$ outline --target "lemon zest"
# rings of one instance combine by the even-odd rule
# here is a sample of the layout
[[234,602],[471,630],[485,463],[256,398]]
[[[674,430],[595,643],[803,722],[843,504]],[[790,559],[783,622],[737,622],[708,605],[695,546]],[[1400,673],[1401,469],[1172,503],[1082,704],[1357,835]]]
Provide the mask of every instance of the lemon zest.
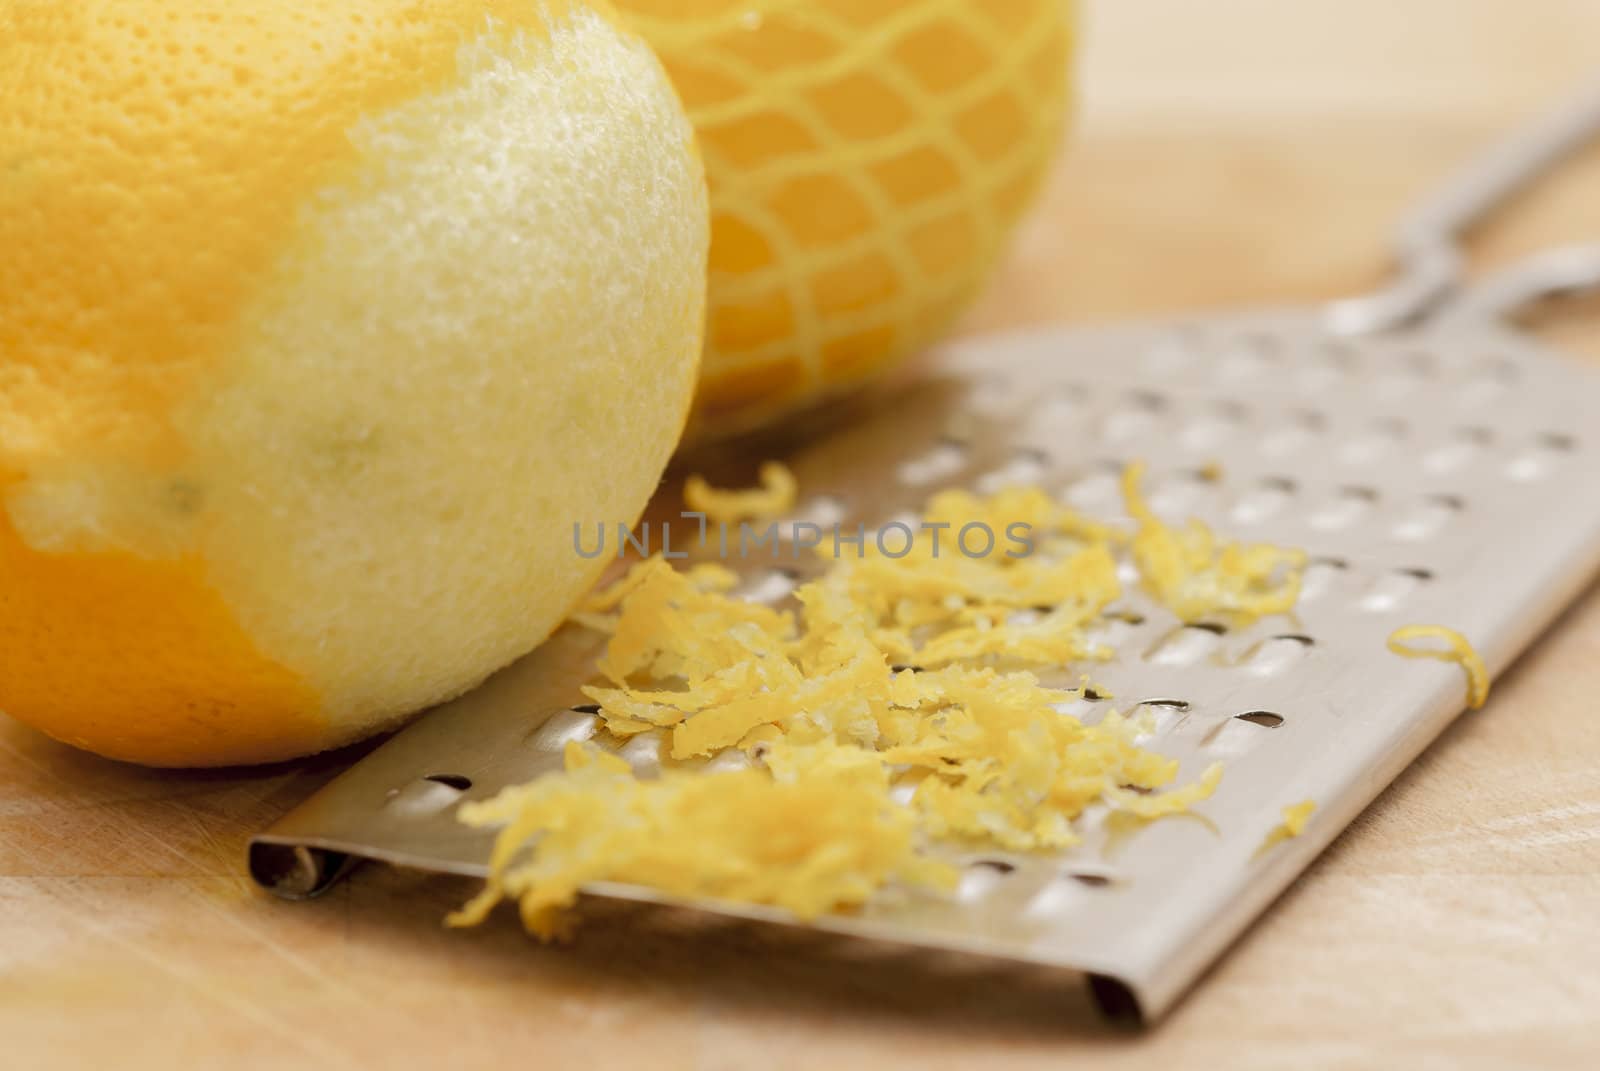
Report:
[[[866,752],[824,744],[790,751],[788,763],[772,763],[772,773],[756,769],[700,774],[672,771],[651,782],[636,779],[625,761],[573,741],[566,747],[564,776],[547,777],[461,808],[461,819],[473,826],[504,825],[490,860],[490,877],[483,892],[446,920],[452,926],[476,925],[501,899],[517,899],[527,930],[548,940],[565,934],[567,914],[583,884],[603,880],[646,885],[672,896],[709,897],[781,907],[804,919],[845,906],[860,905],[890,879],[948,890],[958,876],[953,867],[918,854],[912,812],[888,804],[888,770]],[[537,852],[524,851],[537,834]]]
[[1308,799],[1296,804],[1288,806],[1283,809],[1283,828],[1288,836],[1295,837],[1301,835],[1309,822],[1310,818],[1317,808],[1316,801]]
[[763,464],[759,471],[760,487],[746,490],[727,490],[714,488],[700,475],[690,476],[684,485],[683,498],[689,509],[704,514],[712,523],[729,524],[741,521],[776,518],[793,509],[798,497],[798,483],[792,472],[780,462],[770,461]]
[[[1291,607],[1298,592],[1299,552],[1219,543],[1202,525],[1176,533],[1156,519],[1139,495],[1139,469],[1124,482],[1137,530],[1131,535],[1079,516],[1036,488],[1011,488],[986,497],[953,490],[932,497],[905,553],[897,558],[868,540],[795,591],[795,611],[735,598],[727,575],[702,567],[681,572],[659,557],[644,561],[584,604],[585,622],[608,635],[596,682],[584,687],[605,730],[617,739],[660,733],[664,769],[652,780],[569,748],[566,771],[462,809],[463,821],[498,830],[489,886],[455,920],[473,922],[503,897],[518,900],[530,930],[550,937],[581,886],[594,881],[635,882],[683,896],[733,899],[775,905],[805,916],[859,904],[890,881],[947,889],[952,873],[929,852],[935,843],[1029,852],[1078,844],[1077,819],[1093,804],[1140,822],[1185,813],[1216,791],[1224,770],[1215,764],[1181,785],[1177,761],[1139,747],[1140,725],[1114,710],[1093,726],[1060,712],[1091,688],[1049,688],[1034,672],[1111,656],[1091,635],[1121,594],[1116,554],[1126,548],[1140,569],[1144,586],[1180,615],[1256,616]],[[1028,525],[1025,541],[976,558],[958,551],[953,534],[975,522],[1003,534],[1017,521]],[[754,765],[734,772],[697,772],[698,763],[742,751]]]
[[[1397,629],[1388,637],[1387,646],[1393,653],[1409,658],[1427,658],[1456,663],[1462,667],[1467,677],[1467,702],[1470,709],[1480,709],[1488,699],[1491,684],[1489,672],[1482,658],[1462,633],[1444,626],[1432,625],[1413,625]],[[1442,640],[1447,646],[1443,649],[1415,646],[1414,641],[1426,639]]]
[[1308,799],[1299,803],[1287,806],[1282,809],[1282,822],[1270,831],[1257,851],[1258,855],[1280,843],[1299,836],[1303,833],[1317,807],[1315,800]]
[[1174,529],[1162,521],[1149,506],[1142,493],[1143,463],[1133,463],[1124,472],[1122,486],[1127,510],[1137,525],[1131,548],[1146,592],[1189,623],[1210,616],[1223,616],[1238,624],[1248,624],[1260,618],[1288,612],[1298,601],[1306,556],[1302,551],[1269,545],[1220,542],[1205,523],[1192,518],[1183,529]]

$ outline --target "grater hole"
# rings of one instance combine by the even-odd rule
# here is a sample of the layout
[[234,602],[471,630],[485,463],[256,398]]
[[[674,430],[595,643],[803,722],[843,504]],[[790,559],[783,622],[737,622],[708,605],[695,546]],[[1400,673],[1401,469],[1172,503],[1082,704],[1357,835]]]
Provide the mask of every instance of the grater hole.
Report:
[[1261,480],[1237,500],[1230,512],[1230,516],[1235,522],[1243,524],[1258,523],[1282,511],[1292,500],[1298,489],[1296,482],[1286,477],[1269,477]]
[[1086,630],[1086,635],[1090,642],[1098,646],[1115,649],[1128,639],[1134,630],[1145,622],[1144,616],[1135,612],[1118,610],[1108,610],[1102,614],[1096,622]]
[[1374,462],[1392,451],[1406,438],[1408,430],[1404,422],[1389,420],[1378,422],[1342,444],[1337,451],[1337,458],[1346,464],[1362,465]]
[[1577,449],[1578,443],[1573,436],[1561,433],[1545,433],[1538,436],[1532,445],[1519,452],[1507,465],[1506,474],[1514,480],[1525,482],[1536,480],[1545,477],[1553,466]]
[[1122,405],[1110,413],[1105,419],[1101,428],[1102,437],[1111,442],[1122,442],[1152,433],[1159,425],[1167,406],[1165,398],[1153,392],[1133,392],[1125,398]]
[[1330,388],[1350,376],[1355,359],[1348,346],[1339,340],[1324,339],[1311,346],[1303,359],[1296,362],[1294,366],[1295,379],[1302,392],[1308,393],[1319,392]]
[[1002,466],[982,476],[977,482],[977,489],[981,494],[992,495],[1008,487],[1027,486],[1038,484],[1046,474],[1049,459],[1041,450],[1025,449],[1018,452]]
[[1423,455],[1422,466],[1425,471],[1435,474],[1447,473],[1462,468],[1489,449],[1493,443],[1493,433],[1487,429],[1480,427],[1466,427],[1455,430],[1446,442]]
[[538,750],[559,753],[570,742],[582,742],[591,738],[598,729],[599,705],[587,704],[555,713],[528,735],[527,744]]
[[848,511],[847,504],[842,497],[830,494],[823,494],[811,498],[795,513],[794,521],[814,524],[824,528],[829,528],[843,521]]
[[659,772],[662,764],[664,746],[666,741],[665,734],[659,729],[652,729],[630,737],[627,742],[617,749],[616,754],[631,766],[636,774],[649,775]]
[[1324,596],[1350,570],[1349,562],[1343,559],[1331,557],[1319,557],[1309,560],[1302,575],[1300,602],[1313,601]]
[[1339,488],[1332,500],[1325,504],[1311,515],[1310,524],[1317,528],[1327,530],[1350,527],[1372,511],[1379,498],[1378,491],[1369,487],[1352,485]]
[[776,602],[790,595],[801,579],[797,571],[784,568],[766,570],[746,586],[740,597],[746,601],[752,602],[769,603]]
[[1144,349],[1143,360],[1146,371],[1156,375],[1169,375],[1192,363],[1196,357],[1197,345],[1191,330],[1176,328],[1164,333]]
[[470,779],[462,775],[446,774],[434,774],[417,779],[402,787],[389,789],[383,805],[387,810],[406,817],[419,818],[439,813],[448,809],[460,801],[462,794],[473,785]]
[[1226,630],[1224,626],[1205,623],[1183,625],[1171,631],[1146,652],[1145,660],[1164,665],[1190,665],[1198,663],[1216,652],[1220,646]]
[[1359,371],[1360,357],[1354,347],[1346,340],[1333,338],[1320,339],[1312,351],[1316,363],[1328,366],[1336,370],[1343,378],[1352,375]]
[[1567,453],[1574,452],[1577,448],[1577,441],[1575,437],[1564,433],[1542,433],[1537,440],[1540,447],[1548,451],[1558,453]]
[[1432,538],[1467,508],[1465,500],[1453,495],[1436,495],[1428,497],[1410,509],[1407,513],[1392,529],[1392,537],[1398,540],[1410,542],[1421,542]]
[[1058,713],[1075,719],[1085,726],[1097,724],[1106,716],[1104,704],[1106,697],[1092,687],[1086,687],[1075,697],[1062,703],[1054,704],[1052,708]]
[[1203,473],[1197,470],[1182,470],[1159,477],[1148,484],[1147,503],[1154,512],[1169,519],[1180,519],[1192,512],[1210,486]]
[[1178,699],[1158,698],[1143,701],[1135,705],[1132,714],[1138,727],[1137,734],[1139,738],[1151,739],[1167,735],[1173,731],[1186,720],[1190,707],[1189,702]]
[[1121,479],[1125,466],[1120,460],[1108,459],[1099,462],[1089,471],[1072,482],[1066,489],[1064,495],[1069,504],[1084,510],[1098,509],[1105,510],[1120,509],[1121,499]]
[[977,412],[992,415],[1000,415],[1010,409],[1016,392],[1013,382],[1009,378],[991,373],[986,373],[982,378],[973,383],[967,395],[967,403]]
[[922,522],[921,515],[908,510],[896,513],[877,526],[867,530],[866,537],[873,540],[879,553],[893,559],[905,558],[914,547]]
[[736,748],[729,748],[700,763],[700,769],[707,773],[737,772],[751,768],[754,764],[751,756],[744,751]]
[[1289,414],[1285,422],[1268,432],[1260,444],[1260,450],[1271,457],[1294,453],[1304,448],[1325,432],[1327,425],[1326,416],[1314,410],[1302,410]]
[[1042,919],[1059,918],[1072,913],[1083,906],[1086,899],[1116,884],[1117,879],[1112,873],[1088,868],[1075,867],[1059,873],[1032,898],[1025,909],[1027,915]]
[[1143,411],[1158,414],[1164,413],[1168,409],[1169,403],[1165,396],[1156,391],[1146,390],[1129,392],[1126,400],[1129,407]]
[[1409,351],[1402,359],[1401,364],[1408,375],[1416,379],[1433,379],[1439,377],[1440,371],[1437,360],[1431,353],[1419,350]]
[[1014,865],[1001,860],[985,859],[970,864],[964,868],[956,890],[956,898],[963,903],[974,903],[987,897],[1008,877],[1017,869]]
[[1316,643],[1311,636],[1300,634],[1284,634],[1261,641],[1248,650],[1241,661],[1242,667],[1253,674],[1261,676],[1273,676],[1284,672],[1307,656]]
[[1435,369],[1432,361],[1427,354],[1413,351],[1390,363],[1374,380],[1372,390],[1377,398],[1386,402],[1398,401],[1420,390],[1435,376]]
[[962,441],[952,437],[946,437],[941,439],[927,452],[902,464],[898,471],[899,480],[909,487],[924,487],[952,477],[966,467],[969,455],[968,446]]
[[1520,378],[1520,372],[1514,363],[1504,359],[1485,362],[1476,367],[1457,390],[1456,399],[1461,406],[1468,408],[1482,407],[1498,400],[1502,394],[1514,387]]
[[1286,719],[1271,711],[1253,710],[1229,718],[1211,730],[1202,741],[1202,747],[1209,752],[1224,756],[1236,757],[1250,751],[1265,738],[1265,731],[1280,727]]
[[1362,596],[1359,603],[1361,609],[1374,613],[1386,613],[1396,610],[1425,585],[1434,579],[1434,575],[1430,570],[1419,568],[1406,568],[1388,572],[1379,577]]
[[919,787],[915,781],[901,781],[892,785],[889,795],[892,802],[897,806],[907,807],[911,805]]
[[1244,408],[1236,403],[1226,403],[1200,412],[1189,419],[1179,433],[1179,442],[1189,450],[1205,450],[1218,445],[1239,432],[1248,417]]
[[1076,425],[1087,406],[1087,391],[1078,385],[1063,385],[1050,391],[1048,395],[1033,408],[1029,415],[1028,424],[1037,431],[1058,434],[1065,430],[1064,425]]
[[1264,333],[1253,333],[1236,338],[1226,348],[1217,367],[1217,374],[1220,379],[1230,381],[1253,379],[1269,371],[1280,355],[1278,340]]

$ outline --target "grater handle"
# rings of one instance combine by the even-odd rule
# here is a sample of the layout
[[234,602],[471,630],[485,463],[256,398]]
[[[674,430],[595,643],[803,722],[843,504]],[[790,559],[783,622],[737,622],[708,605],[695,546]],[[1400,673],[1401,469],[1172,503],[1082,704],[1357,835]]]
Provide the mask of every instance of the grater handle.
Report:
[[1552,249],[1523,260],[1466,288],[1443,304],[1430,318],[1430,325],[1447,326],[1507,321],[1529,306],[1545,298],[1573,295],[1600,289],[1600,244],[1585,244]]
[[1430,310],[1459,280],[1464,260],[1459,242],[1470,229],[1522,190],[1600,135],[1600,82],[1599,78],[1552,111],[1532,121],[1487,150],[1447,180],[1403,218],[1396,235],[1401,277],[1378,294],[1334,303],[1327,311],[1328,328],[1338,334],[1364,334],[1389,330],[1413,321]]

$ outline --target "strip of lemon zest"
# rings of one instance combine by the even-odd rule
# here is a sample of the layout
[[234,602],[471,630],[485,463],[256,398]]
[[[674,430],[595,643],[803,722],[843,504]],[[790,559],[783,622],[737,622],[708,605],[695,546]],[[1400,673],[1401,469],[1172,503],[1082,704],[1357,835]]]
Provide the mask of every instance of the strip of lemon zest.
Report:
[[1288,837],[1296,837],[1302,834],[1317,806],[1316,801],[1308,799],[1294,805],[1286,806],[1283,810],[1283,827]]
[[1270,831],[1257,851],[1258,855],[1280,843],[1299,836],[1303,833],[1317,807],[1315,801],[1309,799],[1299,803],[1287,806],[1282,809],[1282,822]]
[[[1393,653],[1410,658],[1427,658],[1456,663],[1462,667],[1467,677],[1467,702],[1470,709],[1480,709],[1488,699],[1491,683],[1489,673],[1483,659],[1463,634],[1449,627],[1434,625],[1413,625],[1397,629],[1388,637],[1387,646]],[[1441,640],[1447,645],[1444,649],[1416,646],[1413,642],[1428,639]]]
[[792,510],[798,498],[798,483],[792,472],[782,463],[770,461],[763,464],[759,471],[760,488],[744,490],[727,490],[714,488],[700,475],[689,476],[684,488],[684,500],[689,510],[703,513],[711,523],[730,524],[746,520],[768,519],[778,517]]

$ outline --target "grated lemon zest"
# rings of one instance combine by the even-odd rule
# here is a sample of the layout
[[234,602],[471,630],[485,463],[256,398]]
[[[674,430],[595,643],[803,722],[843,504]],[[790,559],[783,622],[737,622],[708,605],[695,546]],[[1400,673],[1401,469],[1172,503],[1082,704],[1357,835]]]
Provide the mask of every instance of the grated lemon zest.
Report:
[[[890,880],[947,889],[954,885],[956,870],[917,853],[913,814],[889,804],[887,769],[860,750],[821,744],[770,769],[694,774],[674,770],[653,781],[637,780],[627,763],[573,741],[566,749],[565,776],[545,778],[462,808],[462,819],[472,825],[505,825],[491,859],[491,876],[484,891],[446,921],[455,927],[477,924],[501,899],[517,899],[528,931],[548,940],[565,934],[567,910],[584,884],[604,880],[646,885],[672,896],[702,896],[775,905],[807,919],[842,906],[859,905]],[[529,838],[538,835],[536,852],[526,859]]]
[[1282,822],[1270,831],[1257,851],[1258,856],[1278,844],[1301,835],[1309,823],[1311,817],[1317,808],[1315,801],[1309,799],[1299,803],[1287,806],[1282,809]]
[[1283,820],[1282,827],[1288,837],[1296,837],[1302,834],[1317,806],[1314,800],[1306,800],[1296,804],[1288,806],[1283,809]]
[[[1388,637],[1387,646],[1393,653],[1410,658],[1427,658],[1457,663],[1465,671],[1468,683],[1467,702],[1470,709],[1479,709],[1486,703],[1490,690],[1490,676],[1482,658],[1462,633],[1446,627],[1435,625],[1414,625],[1399,628]],[[1447,646],[1443,649],[1413,646],[1413,641],[1435,639],[1443,641]]]
[[[1303,555],[1273,547],[1220,544],[1203,525],[1172,531],[1144,505],[1136,466],[1124,481],[1133,534],[1085,519],[1036,488],[1011,488],[987,497],[947,490],[928,501],[923,522],[903,557],[891,557],[869,539],[795,591],[797,611],[781,610],[732,597],[732,574],[717,566],[678,571],[659,557],[636,563],[624,577],[584,602],[579,621],[608,635],[596,682],[584,687],[606,731],[619,739],[657,730],[666,736],[664,768],[657,779],[639,780],[623,762],[591,748],[568,747],[565,771],[461,809],[464,822],[499,829],[487,888],[452,920],[473,923],[501,899],[516,899],[532,932],[553,937],[583,884],[628,881],[686,897],[712,897],[775,905],[805,917],[860,904],[888,882],[947,889],[955,873],[927,853],[934,841],[1028,852],[1077,844],[1076,820],[1093,804],[1141,821],[1184,813],[1217,790],[1221,765],[1180,786],[1178,762],[1138,746],[1140,725],[1113,710],[1093,726],[1059,712],[1091,687],[1047,688],[1032,671],[1111,656],[1091,635],[1122,591],[1115,552],[1129,550],[1146,589],[1184,619],[1216,614],[1251,618],[1293,607]],[[1029,553],[1008,554],[1005,544],[977,559],[957,550],[954,532],[977,522],[1000,534],[1027,523]],[[765,501],[691,488],[691,506],[738,517],[794,496],[791,484],[769,480]],[[755,759],[754,767],[730,772],[697,772],[694,764],[736,748]]]
[[791,510],[797,501],[798,483],[790,470],[780,462],[770,461],[762,465],[759,472],[760,488],[744,490],[726,490],[714,488],[703,478],[697,475],[689,477],[684,486],[684,501],[690,510],[702,513],[713,523],[730,524],[740,521],[775,518]]
[[1145,501],[1141,489],[1143,465],[1135,462],[1124,472],[1123,487],[1127,510],[1138,525],[1131,548],[1146,591],[1186,622],[1219,615],[1242,625],[1266,616],[1288,612],[1298,601],[1305,558],[1303,551],[1262,544],[1223,543],[1198,519],[1191,520],[1184,529],[1175,529],[1162,522]]

